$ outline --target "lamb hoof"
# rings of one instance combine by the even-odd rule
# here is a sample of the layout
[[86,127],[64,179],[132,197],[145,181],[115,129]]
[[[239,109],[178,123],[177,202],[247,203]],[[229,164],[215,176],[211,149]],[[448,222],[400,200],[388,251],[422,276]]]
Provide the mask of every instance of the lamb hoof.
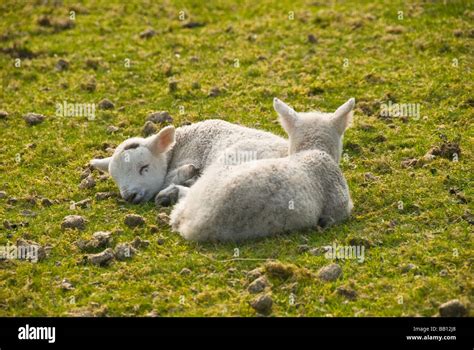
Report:
[[176,186],[172,185],[167,188],[161,191],[156,195],[155,200],[155,205],[158,207],[167,207],[173,205],[178,202],[179,194],[179,190]]

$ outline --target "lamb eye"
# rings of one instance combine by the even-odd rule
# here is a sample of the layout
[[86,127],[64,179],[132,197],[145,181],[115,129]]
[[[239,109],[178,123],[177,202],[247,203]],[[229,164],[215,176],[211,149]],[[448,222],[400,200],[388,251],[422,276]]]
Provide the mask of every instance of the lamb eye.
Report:
[[141,167],[139,171],[139,174],[142,175],[143,175],[143,173],[148,171],[148,169],[149,165],[145,165]]

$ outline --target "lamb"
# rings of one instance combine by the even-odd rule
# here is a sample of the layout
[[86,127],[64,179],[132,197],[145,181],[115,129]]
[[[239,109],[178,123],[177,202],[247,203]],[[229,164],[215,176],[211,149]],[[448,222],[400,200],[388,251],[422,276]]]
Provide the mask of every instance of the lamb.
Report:
[[175,129],[173,126],[167,126],[154,135],[147,138],[134,137],[124,141],[115,150],[113,156],[102,159],[93,159],[90,163],[93,167],[109,172],[119,188],[121,196],[126,200],[135,204],[148,201],[156,195],[155,201],[158,206],[166,206],[174,203],[178,200],[179,188],[175,185],[186,186],[192,185],[204,170],[218,158],[223,155],[227,157],[248,160],[286,156],[288,145],[286,140],[268,132],[257,130],[218,120],[208,120]]
[[178,188],[183,192],[180,199],[171,214],[171,224],[173,229],[186,239],[196,241],[238,241],[284,233],[297,230],[329,225],[340,222],[349,216],[353,206],[346,181],[338,165],[342,152],[342,135],[350,123],[355,102],[353,98],[341,106],[332,114],[318,112],[298,113],[275,97],[274,107],[280,118],[280,122],[289,136],[289,156],[281,158],[255,160],[238,165],[227,164],[223,158],[209,167],[191,188]]

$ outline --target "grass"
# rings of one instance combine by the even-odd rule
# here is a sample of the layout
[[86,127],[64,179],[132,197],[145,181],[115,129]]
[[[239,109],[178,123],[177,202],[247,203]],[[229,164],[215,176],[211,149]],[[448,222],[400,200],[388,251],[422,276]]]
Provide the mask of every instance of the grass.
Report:
[[[363,1],[325,2],[303,1],[219,1],[113,2],[109,1],[53,2],[17,2],[9,0],[0,4],[0,108],[10,115],[0,122],[0,187],[8,196],[0,200],[0,221],[30,223],[15,230],[0,229],[0,246],[23,237],[52,247],[49,257],[38,263],[14,260],[0,261],[0,316],[80,315],[251,316],[256,313],[248,304],[255,297],[247,292],[249,270],[265,265],[265,258],[307,269],[313,274],[284,279],[271,277],[274,316],[434,316],[443,302],[459,298],[469,309],[473,302],[473,230],[465,215],[472,211],[473,179],[473,5],[467,1],[431,2]],[[238,244],[198,244],[185,241],[164,225],[154,234],[148,226],[157,224],[154,204],[131,206],[115,198],[99,201],[93,196],[100,191],[117,191],[111,179],[99,181],[94,189],[79,190],[80,174],[90,159],[108,154],[105,149],[140,133],[148,113],[159,110],[169,110],[176,124],[218,118],[284,135],[271,105],[275,95],[299,110],[333,110],[351,96],[358,101],[353,128],[345,134],[345,155],[341,166],[348,181],[355,206],[351,220],[322,232],[311,231]],[[104,230],[115,231],[115,242],[127,242],[138,236],[152,243],[130,260],[103,267],[78,264],[84,255],[73,242]],[[324,284],[313,275],[331,261],[299,250],[299,245],[318,246],[347,243],[356,238],[369,244],[364,263],[342,259],[343,278]],[[460,138],[459,161],[438,157],[422,167],[404,168],[400,163],[407,158],[421,158],[431,147],[442,143],[444,137],[451,141]],[[97,103],[105,97],[116,103],[112,111],[97,110],[95,119],[56,116],[56,103]],[[380,104],[390,102],[421,104],[421,118],[379,118]],[[88,221],[85,231],[61,230],[62,219],[69,214],[83,215]],[[73,28],[39,26],[38,19],[44,15],[56,21],[67,20],[72,9],[76,14]],[[122,222],[127,212],[145,216],[148,227],[131,229]],[[28,127],[21,117],[28,112],[42,113],[48,118],[39,125]],[[335,292],[342,285],[356,290],[358,299],[351,301]],[[69,202],[92,198],[91,208],[71,210]],[[70,62],[67,71],[54,70],[60,57]],[[146,40],[138,35],[149,27],[158,34]],[[61,289],[61,280],[68,279],[76,288],[70,291]],[[205,24],[199,28],[182,28],[189,20]],[[43,196],[56,202],[48,208],[39,203]],[[33,210],[37,217],[22,217],[22,210]],[[214,86],[222,91],[217,97],[207,95]],[[413,263],[417,268],[405,274],[402,267]],[[98,61],[97,69],[89,68],[86,60]],[[107,130],[110,124],[121,128],[111,135]],[[243,260],[231,260],[237,247]],[[177,81],[177,90],[169,92],[169,82]],[[86,82],[96,82],[95,90],[85,88]],[[310,33],[318,39],[316,44],[307,40]],[[457,187],[462,198],[448,191]],[[180,273],[184,267],[191,270],[190,274]],[[9,196],[19,199],[12,205]],[[182,10],[186,20],[178,19]]]

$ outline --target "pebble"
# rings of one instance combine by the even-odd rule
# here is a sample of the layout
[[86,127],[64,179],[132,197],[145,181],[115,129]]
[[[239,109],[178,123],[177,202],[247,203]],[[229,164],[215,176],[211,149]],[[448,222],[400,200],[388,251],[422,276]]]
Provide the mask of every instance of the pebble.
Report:
[[447,302],[443,304],[439,307],[439,312],[441,317],[462,317],[467,315],[467,310],[466,306],[461,303],[458,299],[454,299]]
[[111,134],[112,134],[120,130],[120,128],[116,126],[112,125],[109,125],[106,129],[107,132]]
[[264,269],[259,267],[247,272],[247,277],[252,280],[253,280],[263,275],[264,271]]
[[268,287],[269,287],[269,282],[266,276],[262,276],[258,278],[251,283],[250,283],[248,287],[248,291],[253,294],[256,294],[262,292]]
[[251,307],[260,314],[264,315],[268,315],[271,313],[273,302],[272,297],[268,294],[264,294],[266,295],[260,295],[250,302]]
[[110,244],[111,243],[112,233],[108,231],[97,231],[99,232],[95,232],[92,236],[92,239],[98,242],[98,247],[102,246],[106,246]]
[[193,272],[188,268],[183,268],[180,272],[181,275],[189,275]]
[[310,249],[309,252],[312,255],[316,256],[320,256],[326,253],[331,250],[332,250],[332,247],[330,246],[325,246],[321,247],[318,247]]
[[18,199],[15,197],[9,197],[7,201],[7,204],[14,205],[18,202]]
[[418,269],[416,268],[418,267],[414,264],[410,263],[402,267],[401,271],[403,272],[401,273],[408,273],[410,271]]
[[328,282],[337,280],[342,274],[342,268],[336,263],[325,266],[318,271],[318,277],[322,280]]
[[74,209],[79,208],[85,209],[83,208],[89,208],[91,204],[91,199],[86,198],[86,199],[77,202],[73,202],[70,206],[71,211],[72,210],[76,210]]
[[74,288],[73,284],[68,280],[67,279],[63,279],[61,283],[61,289],[69,291],[69,290],[73,290]]

